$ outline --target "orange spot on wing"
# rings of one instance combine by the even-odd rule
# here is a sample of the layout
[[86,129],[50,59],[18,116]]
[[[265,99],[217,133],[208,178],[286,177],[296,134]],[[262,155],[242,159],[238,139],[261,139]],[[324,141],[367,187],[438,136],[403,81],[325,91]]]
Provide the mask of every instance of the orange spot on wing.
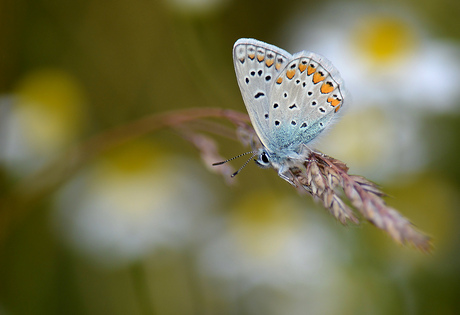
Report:
[[257,58],[259,62],[262,62],[264,59],[264,55],[257,55]]
[[305,64],[299,64],[299,67],[298,67],[300,71],[300,72],[304,72],[307,67]]
[[281,84],[283,80],[282,77],[279,77],[276,82],[277,84]]
[[335,112],[337,112],[341,107],[342,106],[338,106],[335,108]]
[[255,58],[255,54],[254,53],[250,53],[249,55],[248,53],[248,57],[252,60]]
[[321,75],[320,72],[315,72],[315,74],[313,76],[313,83],[316,84],[319,82],[324,80],[325,78],[325,76]]
[[292,79],[293,78],[295,74],[295,70],[294,69],[290,69],[286,71],[286,75],[288,79]]
[[308,66],[307,75],[310,75],[316,71],[316,67],[315,67],[311,65]]
[[339,99],[331,97],[330,96],[327,100],[327,102],[331,104],[331,105],[335,107],[341,103],[341,101]]
[[280,63],[276,63],[275,66],[276,70],[279,70],[281,66],[281,64]]
[[266,61],[265,62],[267,67],[271,67],[273,65],[274,61],[273,59],[266,59]]
[[325,82],[327,83],[323,83],[320,90],[321,90],[321,93],[326,94],[332,92],[334,90],[334,86],[329,82]]

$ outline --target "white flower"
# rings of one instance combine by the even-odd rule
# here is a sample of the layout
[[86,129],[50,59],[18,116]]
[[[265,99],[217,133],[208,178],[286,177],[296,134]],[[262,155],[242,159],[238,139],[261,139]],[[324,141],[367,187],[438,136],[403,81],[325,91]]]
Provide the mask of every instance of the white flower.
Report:
[[253,193],[230,211],[229,216],[220,227],[218,235],[209,239],[199,257],[199,267],[204,277],[226,283],[230,292],[238,292],[238,296],[232,296],[236,299],[247,296],[259,288],[265,288],[263,292],[284,292],[273,296],[273,300],[265,298],[263,302],[280,310],[280,296],[289,296],[289,302],[284,305],[285,309],[278,314],[295,314],[294,308],[330,310],[338,311],[339,301],[334,306],[322,298],[340,289],[344,278],[341,266],[349,257],[343,249],[344,242],[336,237],[336,232],[330,229],[313,215],[305,218],[304,207],[294,200],[282,197],[275,193]]
[[460,78],[460,50],[457,44],[429,38],[408,11],[398,7],[385,7],[347,4],[343,5],[337,3],[324,11],[311,15],[310,19],[294,22],[295,32],[290,28],[292,42],[290,46],[297,50],[305,49],[321,53],[333,62],[343,76],[346,86],[353,96],[353,101],[360,106],[393,106],[396,111],[402,106],[411,106],[413,110],[427,109],[435,111],[452,109],[460,93],[458,82]]
[[77,80],[67,73],[56,69],[42,69],[27,74],[23,79],[18,82],[12,94],[2,98],[0,102],[1,121],[0,131],[3,136],[1,139],[0,162],[5,163],[9,169],[18,174],[25,174],[35,170],[68,147],[77,137],[84,127],[84,107],[85,103],[82,89]]
[[120,266],[161,248],[168,248],[186,245],[199,235],[204,224],[205,216],[213,202],[214,196],[202,179],[202,174],[196,174],[199,167],[187,160],[168,156],[158,157],[159,151],[135,148],[122,152],[123,157],[108,161],[103,159],[90,167],[62,190],[58,195],[54,217],[54,224],[61,238],[74,249],[96,262],[108,266]]

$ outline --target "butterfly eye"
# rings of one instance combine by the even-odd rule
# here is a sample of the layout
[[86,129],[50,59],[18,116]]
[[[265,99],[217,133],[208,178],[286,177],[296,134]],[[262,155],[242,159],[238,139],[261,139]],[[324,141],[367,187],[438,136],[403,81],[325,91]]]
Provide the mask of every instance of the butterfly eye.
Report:
[[263,152],[260,157],[260,158],[262,161],[263,162],[266,164],[270,163],[269,162],[268,156],[267,156],[265,152]]
[[269,155],[264,151],[257,157],[259,158],[255,159],[256,164],[257,164],[263,168],[267,168],[271,166],[269,158]]

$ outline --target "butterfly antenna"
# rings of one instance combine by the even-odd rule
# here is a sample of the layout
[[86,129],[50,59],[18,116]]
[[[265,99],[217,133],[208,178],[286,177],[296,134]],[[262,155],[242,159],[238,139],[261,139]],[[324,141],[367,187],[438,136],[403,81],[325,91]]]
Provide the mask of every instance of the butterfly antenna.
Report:
[[256,157],[257,152],[247,152],[249,153],[253,153],[253,155],[239,168],[236,172],[231,175],[231,177],[233,177],[237,175],[253,158],[255,155]]
[[227,160],[211,164],[213,165],[211,166],[214,166],[221,165],[238,158],[248,154],[254,154],[253,156],[257,153],[254,151],[249,151],[251,152],[246,152],[236,156]]

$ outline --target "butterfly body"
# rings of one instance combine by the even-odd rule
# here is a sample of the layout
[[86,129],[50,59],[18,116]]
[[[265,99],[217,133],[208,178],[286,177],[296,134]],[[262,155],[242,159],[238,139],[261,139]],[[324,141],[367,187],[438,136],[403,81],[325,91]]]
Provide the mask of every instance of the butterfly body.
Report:
[[235,42],[233,50],[233,58],[237,80],[250,118],[257,135],[262,145],[258,152],[257,164],[263,167],[272,167],[276,169],[281,177],[294,185],[293,177],[289,170],[294,166],[305,160],[310,150],[307,145],[318,136],[321,132],[329,127],[338,114],[344,102],[344,90],[342,80],[338,72],[327,59],[317,54],[306,51],[302,51],[293,55],[275,46],[253,39],[242,38]]

